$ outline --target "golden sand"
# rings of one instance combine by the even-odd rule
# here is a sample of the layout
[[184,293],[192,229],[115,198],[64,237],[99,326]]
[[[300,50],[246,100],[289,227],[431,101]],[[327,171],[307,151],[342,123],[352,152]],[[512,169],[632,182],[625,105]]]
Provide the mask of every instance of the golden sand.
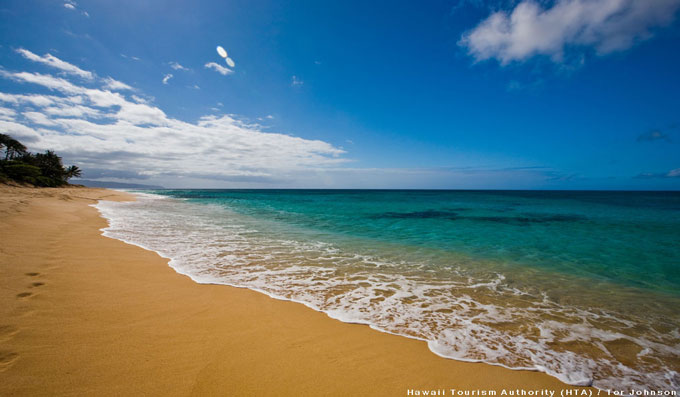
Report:
[[538,372],[513,371],[491,365],[459,362],[442,358],[431,353],[423,342],[377,332],[366,326],[342,323],[299,304],[276,300],[254,291],[217,285],[200,285],[174,272],[158,254],[102,236],[99,230],[107,225],[91,205],[98,200],[129,200],[129,195],[109,190],[80,188],[44,189],[0,187],[0,395],[126,395],[382,395],[405,396],[420,390],[441,390],[450,396],[453,388],[461,390],[540,389],[558,390],[567,387],[554,378]]

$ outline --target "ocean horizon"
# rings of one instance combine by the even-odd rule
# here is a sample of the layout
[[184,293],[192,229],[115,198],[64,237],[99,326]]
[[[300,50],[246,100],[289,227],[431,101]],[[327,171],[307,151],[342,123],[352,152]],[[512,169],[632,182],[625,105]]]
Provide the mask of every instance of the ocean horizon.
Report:
[[680,14],[680,0],[559,0],[335,1],[209,0],[196,2],[7,0],[0,7],[0,242],[0,395],[397,395],[552,394],[673,395],[680,393]]
[[103,234],[154,251],[170,260],[170,267],[200,283],[221,284],[252,289],[276,298],[298,302],[344,322],[367,324],[376,330],[423,340],[435,354],[456,360],[485,362],[514,369],[540,370],[572,385],[592,385],[601,389],[678,389],[680,365],[680,268],[680,192],[636,191],[419,190],[285,189],[176,189],[135,191],[137,202],[100,202],[96,206],[109,223]]

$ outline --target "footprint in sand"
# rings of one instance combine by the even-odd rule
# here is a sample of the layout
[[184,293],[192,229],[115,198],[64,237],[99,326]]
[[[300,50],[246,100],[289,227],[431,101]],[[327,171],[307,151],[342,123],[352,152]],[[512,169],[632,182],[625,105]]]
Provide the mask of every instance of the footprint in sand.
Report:
[[41,273],[35,272],[27,272],[29,273],[25,273],[25,275],[33,277],[37,276]]
[[31,287],[39,287],[44,285],[44,283],[42,282],[33,282],[31,285]]
[[0,325],[0,342],[6,341],[12,338],[19,330],[15,327],[11,325]]
[[30,296],[33,294],[30,292],[23,292],[16,295],[17,298],[25,298]]
[[18,354],[12,351],[6,350],[0,350],[0,373],[8,368],[9,368],[18,357]]
[[27,305],[19,305],[19,306],[12,310],[11,314],[12,316],[21,317],[29,316],[34,314],[35,312],[36,311]]

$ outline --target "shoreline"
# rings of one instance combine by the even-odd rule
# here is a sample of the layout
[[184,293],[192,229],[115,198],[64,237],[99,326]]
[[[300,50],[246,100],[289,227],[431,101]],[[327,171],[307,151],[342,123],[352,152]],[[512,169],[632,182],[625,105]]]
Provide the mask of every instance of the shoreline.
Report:
[[559,390],[573,388],[546,374],[442,358],[429,350],[426,342],[382,332],[360,324],[345,323],[291,301],[279,300],[249,289],[215,284],[198,284],[173,269],[159,254],[100,234],[107,222],[91,204],[103,198],[128,201],[132,196],[116,191],[83,188],[39,189],[1,187],[0,212],[5,220],[0,228],[4,248],[0,253],[1,292],[0,355],[0,393],[27,395],[96,393],[101,394],[139,393],[181,395],[193,394],[282,395],[336,394],[407,395],[407,390],[518,389],[542,389]]

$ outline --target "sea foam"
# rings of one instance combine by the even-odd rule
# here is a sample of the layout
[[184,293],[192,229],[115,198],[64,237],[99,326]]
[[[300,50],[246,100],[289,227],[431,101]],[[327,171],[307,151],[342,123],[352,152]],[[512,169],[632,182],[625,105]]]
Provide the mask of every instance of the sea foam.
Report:
[[334,242],[315,240],[303,231],[283,228],[275,223],[233,212],[221,205],[191,203],[151,194],[138,194],[135,202],[100,202],[95,206],[108,221],[103,235],[155,251],[168,260],[172,268],[199,283],[221,284],[252,289],[276,298],[298,302],[344,322],[365,324],[380,331],[426,341],[431,351],[443,357],[465,361],[484,362],[513,369],[539,370],[572,385],[592,385],[604,389],[679,389],[680,377],[676,371],[680,340],[677,329],[655,329],[653,317],[644,318],[609,310],[555,301],[546,294],[509,279],[508,275],[494,270],[471,272],[467,258],[453,259],[450,266],[444,268],[402,259],[393,247],[385,247],[391,254],[383,257],[362,252],[360,244],[349,241]]

